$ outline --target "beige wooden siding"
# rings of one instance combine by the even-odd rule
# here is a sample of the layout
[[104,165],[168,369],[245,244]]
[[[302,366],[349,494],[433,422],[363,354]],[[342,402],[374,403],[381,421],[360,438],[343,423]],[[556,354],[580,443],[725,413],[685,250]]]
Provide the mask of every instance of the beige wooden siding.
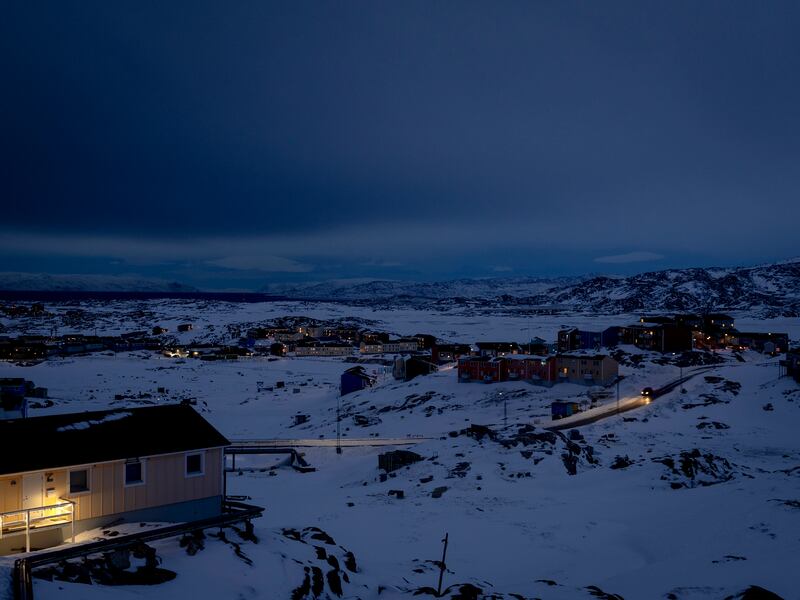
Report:
[[[45,504],[54,504],[61,498],[68,498],[76,503],[76,520],[93,518],[157,506],[222,495],[222,449],[205,450],[204,475],[185,478],[185,453],[142,459],[145,463],[145,484],[128,487],[124,486],[124,461],[119,461],[89,466],[90,493],[72,495],[68,493],[68,469],[46,472],[54,481],[45,483],[45,488],[55,488],[55,496],[46,499]],[[20,505],[21,475],[9,478],[0,478],[0,512],[18,509]],[[9,485],[12,478],[18,482],[16,486]]]
[[[0,512],[5,512],[17,510],[21,507],[21,486],[22,479],[20,475],[16,477],[6,477],[0,478]],[[16,485],[12,485],[12,481],[16,482]]]

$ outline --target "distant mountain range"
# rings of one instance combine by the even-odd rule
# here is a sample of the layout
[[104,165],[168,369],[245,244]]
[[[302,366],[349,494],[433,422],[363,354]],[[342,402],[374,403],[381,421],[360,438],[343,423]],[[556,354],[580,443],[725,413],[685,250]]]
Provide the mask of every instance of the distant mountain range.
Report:
[[336,280],[298,285],[286,284],[272,284],[264,287],[261,291],[293,298],[342,301],[383,301],[393,299],[409,298],[431,300],[443,300],[453,298],[495,298],[503,295],[518,296],[526,296],[554,289],[560,289],[586,279],[586,277],[573,277],[541,278],[529,277],[505,278],[460,279],[437,282],[424,282],[362,279],[354,280]]
[[524,300],[531,304],[550,304],[583,311],[616,313],[620,312],[667,311],[745,310],[764,316],[784,316],[795,317],[800,315],[800,259],[781,263],[751,267],[678,269],[650,272],[623,278],[594,277],[576,284],[530,296]]
[[385,280],[348,282],[338,281],[297,286],[270,286],[264,290],[293,298],[357,302],[361,304],[430,306],[440,308],[463,304],[491,307],[511,306],[544,307],[584,312],[608,313],[671,311],[745,310],[762,317],[800,317],[800,258],[780,263],[750,267],[675,269],[651,272],[625,277],[590,276],[579,278],[531,278],[463,279],[431,283],[421,283]]
[[76,291],[99,292],[196,292],[196,288],[179,283],[163,280],[125,276],[103,275],[59,274],[60,275],[9,272],[0,272],[0,290],[15,291]]
[[[274,284],[264,287],[261,292],[301,300],[325,300],[385,307],[400,306],[440,309],[457,306],[541,309],[607,314],[658,311],[747,311],[761,317],[800,317],[800,258],[779,263],[749,267],[675,269],[650,272],[627,277],[594,276],[545,278],[512,277],[424,282],[381,280],[340,280],[303,284]],[[114,292],[198,292],[195,288],[177,282],[124,276],[94,275],[57,275],[18,273],[0,273],[0,290]]]

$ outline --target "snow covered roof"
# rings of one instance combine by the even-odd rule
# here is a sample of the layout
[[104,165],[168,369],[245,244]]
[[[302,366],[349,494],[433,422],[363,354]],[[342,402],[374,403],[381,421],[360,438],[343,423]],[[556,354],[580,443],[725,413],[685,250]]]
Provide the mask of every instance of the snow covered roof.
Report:
[[230,442],[189,405],[164,405],[123,409],[77,413],[0,421],[0,475],[66,467],[87,464],[226,446]]

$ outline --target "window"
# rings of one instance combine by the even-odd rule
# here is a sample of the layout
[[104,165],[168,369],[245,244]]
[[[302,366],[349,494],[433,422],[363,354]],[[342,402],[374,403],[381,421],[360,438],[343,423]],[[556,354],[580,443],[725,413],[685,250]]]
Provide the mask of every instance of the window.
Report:
[[139,459],[126,462],[124,466],[125,486],[129,487],[130,486],[140,485],[144,483],[144,464]]
[[77,494],[89,492],[89,473],[88,469],[81,469],[79,470],[74,470],[69,472],[69,494]]
[[185,472],[186,477],[199,476],[204,474],[204,457],[203,453],[195,453],[191,454],[187,454],[185,464],[186,467]]

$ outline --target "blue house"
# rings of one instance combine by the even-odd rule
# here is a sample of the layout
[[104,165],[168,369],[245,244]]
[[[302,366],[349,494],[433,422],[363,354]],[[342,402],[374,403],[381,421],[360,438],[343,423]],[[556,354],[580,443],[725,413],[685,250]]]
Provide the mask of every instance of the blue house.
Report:
[[346,370],[341,376],[340,383],[340,395],[343,396],[366,388],[375,384],[375,379],[366,373],[365,369],[359,365]]
[[619,327],[613,326],[600,331],[587,331],[576,328],[561,329],[558,333],[558,339],[557,346],[558,352],[569,352],[577,350],[596,350],[602,347],[616,346],[619,342]]

